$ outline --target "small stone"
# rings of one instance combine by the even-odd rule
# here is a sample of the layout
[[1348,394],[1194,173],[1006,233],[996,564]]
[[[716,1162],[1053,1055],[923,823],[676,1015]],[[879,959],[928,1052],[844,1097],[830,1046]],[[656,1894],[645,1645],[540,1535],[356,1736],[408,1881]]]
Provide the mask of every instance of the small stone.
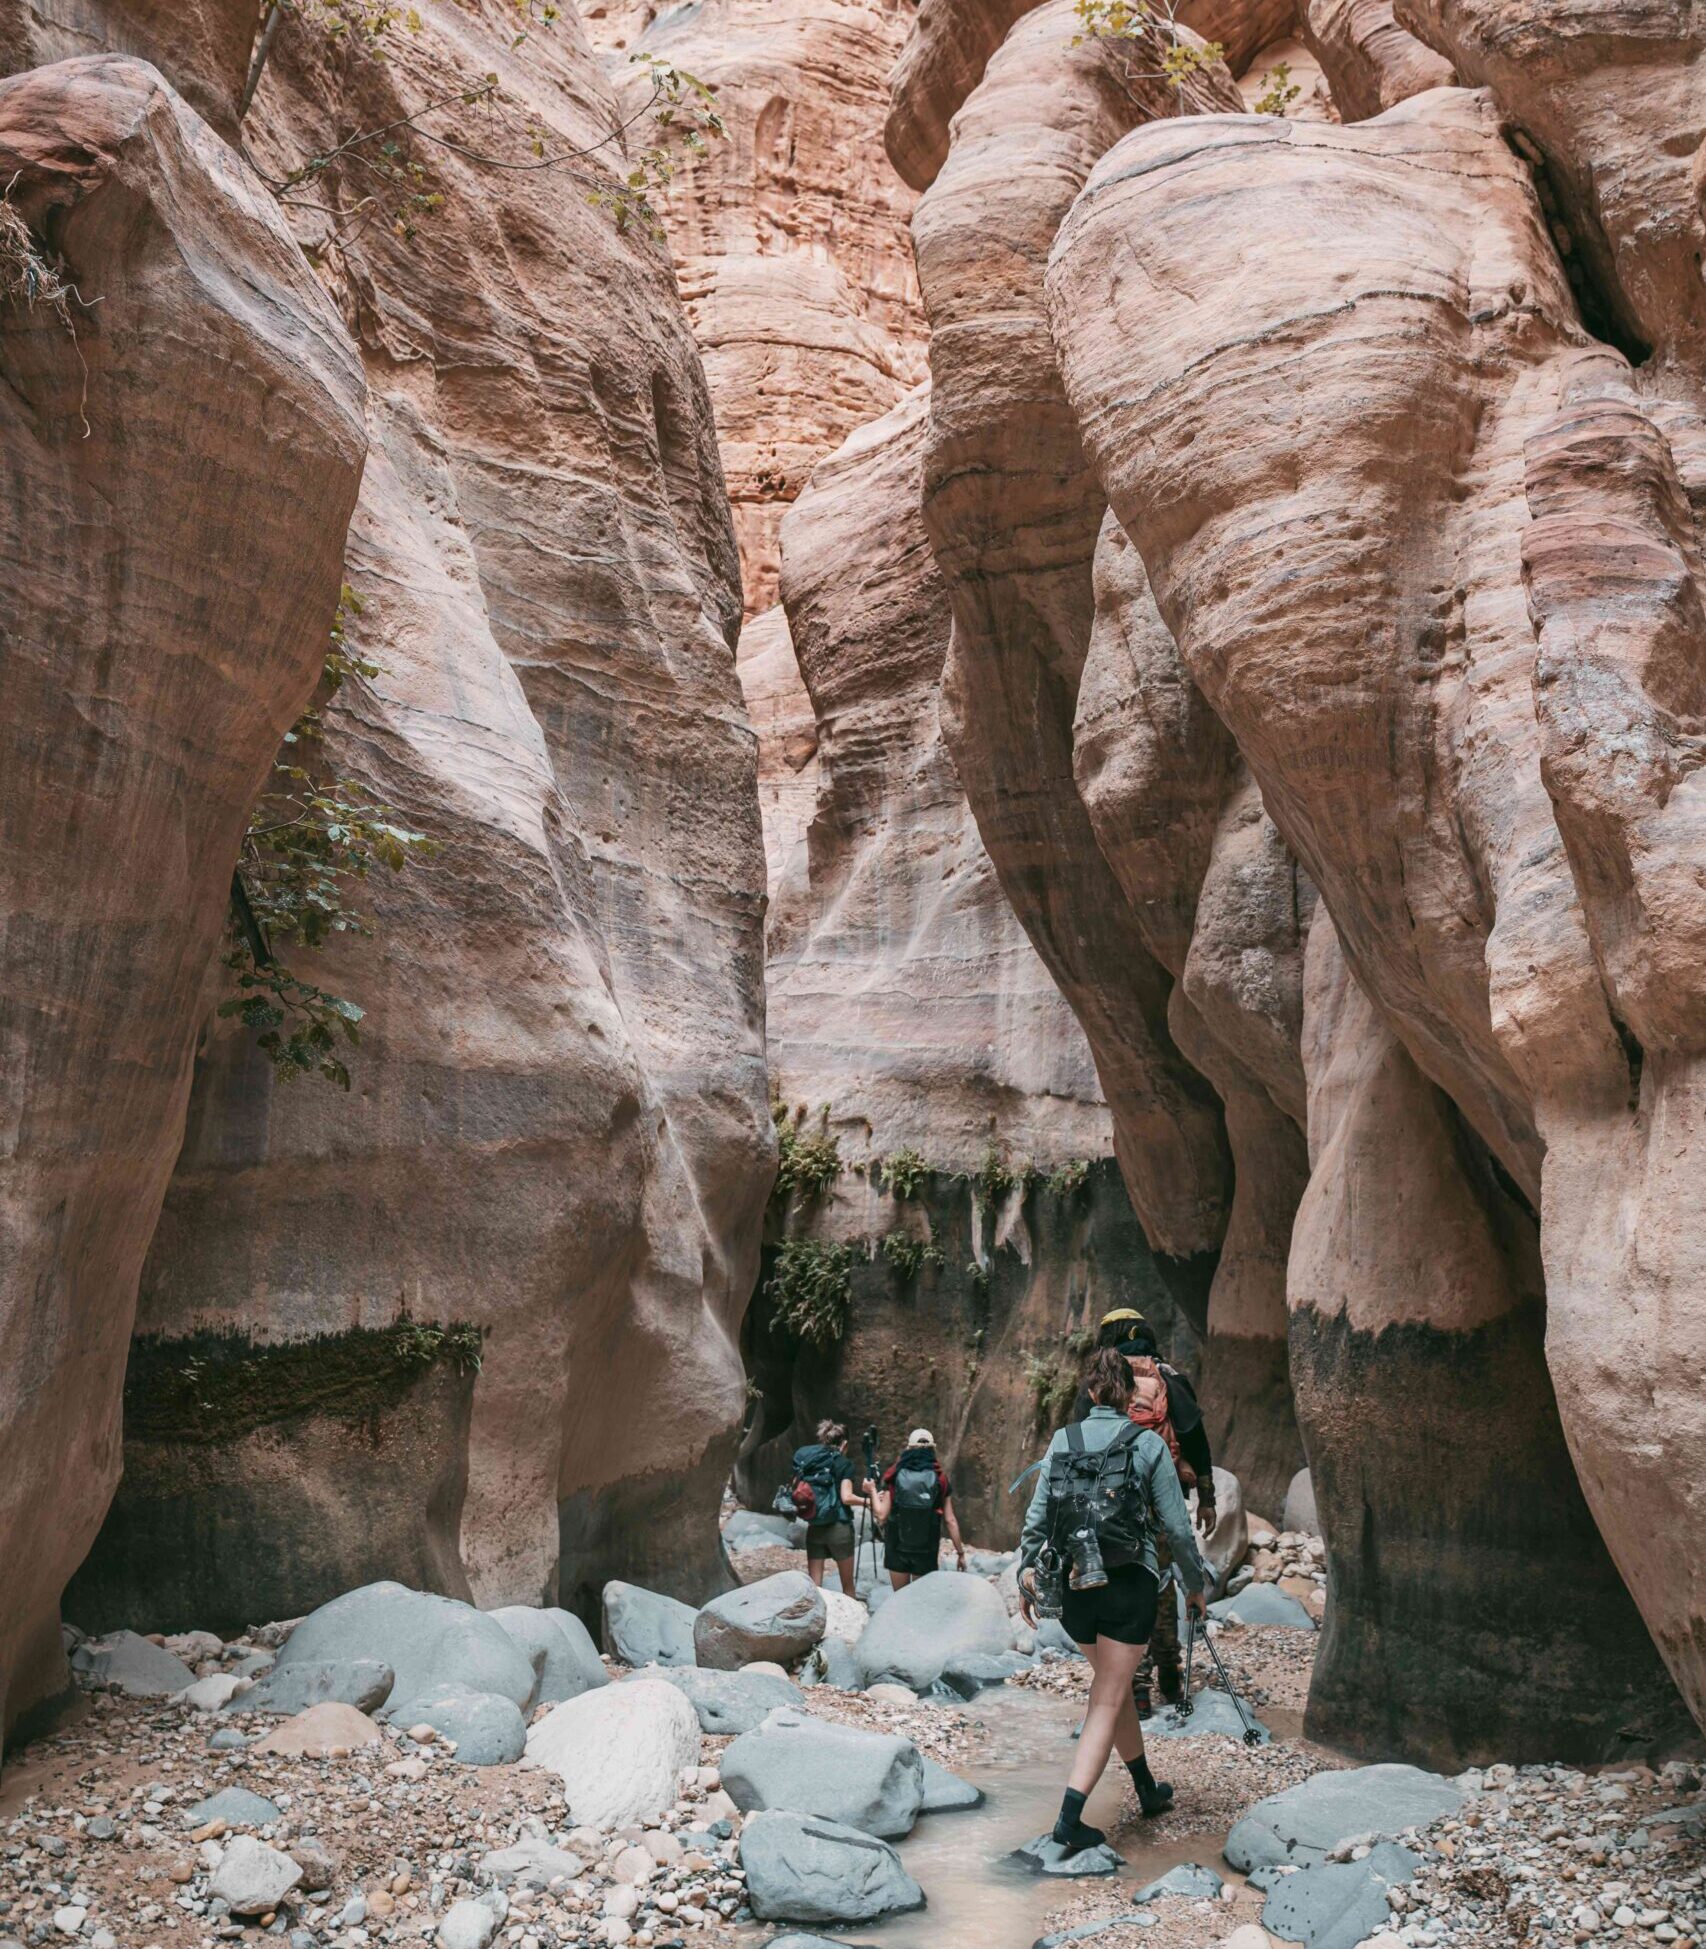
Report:
[[69,1905],[55,1910],[53,1917],[54,1928],[64,1935],[74,1937],[80,1934],[87,1919],[87,1909],[80,1906]]
[[89,1821],[85,1830],[86,1837],[96,1841],[108,1841],[115,1838],[118,1830],[115,1822],[109,1817],[102,1815]]
[[367,1896],[368,1917],[382,1920],[387,1918],[395,1911],[395,1899],[386,1890],[375,1890]]

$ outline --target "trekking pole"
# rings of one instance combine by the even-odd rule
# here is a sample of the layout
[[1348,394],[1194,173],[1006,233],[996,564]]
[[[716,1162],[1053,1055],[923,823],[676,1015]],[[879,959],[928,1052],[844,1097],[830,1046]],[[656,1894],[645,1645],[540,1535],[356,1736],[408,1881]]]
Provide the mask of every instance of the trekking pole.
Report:
[[[1176,1718],[1187,1719],[1194,1710],[1194,1698],[1192,1692],[1192,1672],[1196,1631],[1196,1619],[1187,1612],[1185,1666],[1182,1698],[1175,1710]],[[1169,1585],[1174,1581],[1174,1573],[1169,1570]],[[1176,1601],[1176,1593],[1169,1593],[1169,1601]]]
[[[1203,1635],[1211,1658],[1223,1688],[1231,1699],[1244,1728],[1243,1741],[1246,1746],[1255,1747],[1261,1743],[1261,1733],[1247,1711],[1238,1693],[1231,1683],[1213,1638],[1204,1627]],[[1193,1635],[1196,1620],[1192,1619]]]

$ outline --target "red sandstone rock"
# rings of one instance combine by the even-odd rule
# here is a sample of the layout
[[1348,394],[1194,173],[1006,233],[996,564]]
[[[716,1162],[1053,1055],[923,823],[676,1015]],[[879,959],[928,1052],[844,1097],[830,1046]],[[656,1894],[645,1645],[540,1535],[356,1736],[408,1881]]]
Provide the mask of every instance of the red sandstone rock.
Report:
[[[353,534],[347,573],[367,604],[353,631],[383,675],[332,711],[328,755],[407,811],[442,850],[371,889],[377,934],[302,960],[304,972],[369,1009],[349,1097],[312,1083],[280,1088],[229,1024],[209,1044],[181,1164],[146,1277],[141,1326],[172,1341],[206,1327],[265,1343],[389,1322],[398,1312],[487,1330],[477,1381],[434,1375],[371,1443],[365,1482],[350,1470],[339,1405],[290,1402],[227,1467],[171,1444],[138,1463],[79,1593],[151,1623],[294,1611],[375,1575],[400,1575],[496,1601],[588,1603],[612,1574],[703,1595],[726,1576],[713,1524],[745,1400],[735,1335],[752,1286],[774,1149],[762,1055],[761,852],[753,762],[730,649],[740,609],[735,552],[702,373],[663,250],[584,201],[604,161],[557,173],[504,172],[422,145],[442,206],[405,237],[377,222],[330,242],[312,212],[300,218],[345,301],[374,376],[374,460]],[[281,33],[249,124],[258,156],[275,168],[418,109],[456,63],[496,72],[561,146],[588,146],[615,125],[614,100],[572,17],[515,48],[509,7],[428,6],[385,61],[343,62],[305,33]],[[188,1531],[259,1535],[266,1550],[233,1591],[218,1557],[189,1547]],[[482,143],[527,149],[508,124],[478,117]],[[325,200],[366,193],[331,173],[320,180]],[[396,1515],[379,1530],[364,1518],[375,1495]]]
[[1306,0],[1299,14],[1303,38],[1325,72],[1342,121],[1359,121],[1375,115],[1405,99],[1435,87],[1452,85],[1455,79],[1452,64],[1396,23],[1392,0]]
[[[1175,111],[1181,100],[1126,44],[1097,39],[1074,46],[1074,12],[1067,0],[1051,0],[1016,27],[954,123],[954,148],[913,221],[922,288],[931,323],[933,391],[924,473],[925,522],[954,607],[954,639],[943,687],[945,733],[984,840],[1011,901],[1086,1030],[1115,1121],[1116,1152],[1153,1246],[1180,1257],[1212,1251],[1224,1227],[1228,1174],[1218,1106],[1196,1071],[1179,1056],[1166,1025],[1170,979],[1147,945],[1097,844],[1072,774],[1072,716],[1093,618],[1091,562],[1105,506],[1057,377],[1044,314],[1040,271],[1059,220],[1099,154],[1135,123]],[[1192,82],[1188,100],[1237,101],[1223,68]]]
[[[1697,1412],[1665,1380],[1700,1364],[1701,1314],[1677,1303],[1696,1258],[1684,1224],[1662,1266],[1637,1269],[1624,1230],[1643,1199],[1656,1211],[1687,1132],[1696,1029],[1675,868],[1699,850],[1668,724],[1692,709],[1692,524],[1679,483],[1695,474],[1699,418],[1666,398],[1671,373],[1638,374],[1586,342],[1530,180],[1485,97],[1437,90],[1352,129],[1213,120],[1142,130],[1106,158],[1062,232],[1048,282],[1067,386],[1116,512],[1142,554],[1188,669],[1235,737],[1277,826],[1316,880],[1355,975],[1421,1077],[1450,1100],[1470,1155],[1483,1144],[1542,1217],[1549,1363],[1585,1494],[1684,1693],[1700,1707],[1700,1589],[1694,1573],[1647,1542],[1699,1498]],[[1537,1396],[1523,1436],[1539,1481],[1557,1470]],[[1459,1681],[1449,1663],[1405,1681],[1448,1701]],[[1585,1752],[1620,1709],[1602,1697],[1576,1733]],[[1317,1303],[1302,1265],[1303,1219],[1291,1267],[1294,1309]],[[1349,1453],[1361,1431],[1316,1420],[1310,1438]],[[1450,1356],[1466,1404],[1485,1361]],[[1345,1196],[1317,1154],[1310,1198]],[[1440,1293],[1439,1332],[1453,1336],[1462,1296]],[[1653,1116],[1674,1088],[1679,1116],[1660,1138]],[[1382,1521],[1366,1469],[1361,1489],[1377,1539]],[[1351,1606],[1344,1627],[1365,1632],[1379,1613]],[[1143,279],[1129,276],[1132,237],[1143,238]],[[1664,1054],[1648,1058],[1637,1016]]]
[[282,734],[312,692],[336,602],[343,538],[365,455],[360,366],[271,201],[152,69],[131,59],[97,57],[55,64],[0,83],[0,161],[11,206],[60,259],[76,290],[64,319],[45,301],[5,309],[7,651],[3,664],[3,1043],[0,1122],[8,1133],[0,1197],[0,1707],[6,1722],[65,1682],[56,1606],[64,1583],[93,1537],[118,1477],[120,1390],[140,1268],[180,1138],[204,980],[221,938],[238,841]]
[[[885,413],[925,372],[916,281],[907,227],[914,199],[885,164],[880,139],[886,77],[913,17],[909,0],[835,0],[805,8],[782,0],[710,0],[651,24],[652,8],[618,10],[589,22],[597,44],[666,56],[714,88],[729,137],[671,183],[662,204],[691,325],[704,357],[734,514],[749,618],[775,604],[780,519],[817,462],[856,427]],[[643,72],[612,61],[628,113],[643,104],[650,85]]]

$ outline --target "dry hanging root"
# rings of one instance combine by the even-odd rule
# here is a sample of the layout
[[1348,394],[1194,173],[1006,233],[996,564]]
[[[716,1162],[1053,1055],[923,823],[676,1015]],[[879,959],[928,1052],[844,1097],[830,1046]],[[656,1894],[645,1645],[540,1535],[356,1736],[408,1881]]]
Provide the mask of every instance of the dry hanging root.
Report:
[[67,330],[82,367],[83,383],[79,409],[84,438],[90,437],[91,428],[87,419],[88,369],[78,338],[70,304],[87,305],[76,288],[64,278],[60,266],[43,249],[9,196],[18,179],[15,174],[0,202],[0,298],[32,309],[44,304],[54,312]]

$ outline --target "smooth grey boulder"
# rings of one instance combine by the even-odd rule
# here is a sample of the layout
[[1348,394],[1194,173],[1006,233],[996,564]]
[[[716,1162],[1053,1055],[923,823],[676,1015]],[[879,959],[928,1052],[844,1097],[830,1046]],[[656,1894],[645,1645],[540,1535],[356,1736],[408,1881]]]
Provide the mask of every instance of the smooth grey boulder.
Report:
[[732,1552],[772,1547],[804,1548],[806,1524],[779,1514],[737,1509],[723,1528],[723,1540],[726,1548]]
[[512,1700],[495,1693],[476,1691],[450,1684],[403,1700],[394,1699],[387,1712],[393,1723],[406,1729],[424,1722],[454,1743],[457,1763],[482,1766],[511,1763],[521,1758],[525,1749],[527,1725],[521,1711]]
[[99,1640],[84,1640],[71,1654],[72,1669],[93,1684],[115,1687],[128,1696],[142,1698],[172,1697],[195,1683],[195,1673],[175,1655],[134,1632],[120,1629]]
[[737,1736],[755,1730],[776,1707],[801,1705],[805,1697],[799,1686],[772,1673],[712,1670],[703,1670],[693,1667],[650,1667],[643,1675],[671,1684],[687,1698],[697,1713],[701,1732],[718,1736]]
[[458,1901],[446,1913],[438,1925],[434,1939],[435,1949],[488,1949],[507,1913],[507,1903],[488,1897]]
[[1033,1874],[1065,1878],[1101,1877],[1116,1874],[1125,1864],[1122,1856],[1105,1843],[1071,1852],[1047,1833],[1015,1851],[1008,1857],[1015,1865]]
[[1310,1470],[1306,1468],[1294,1475],[1287,1490],[1282,1517],[1282,1529],[1318,1537],[1322,1534]]
[[493,1610],[486,1614],[504,1629],[530,1661],[536,1662],[540,1675],[536,1703],[559,1703],[611,1681],[586,1627],[578,1617],[561,1609],[512,1606]]
[[1287,1863],[1308,1866],[1320,1861],[1344,1840],[1358,1836],[1391,1838],[1454,1813],[1463,1804],[1464,1792],[1443,1776],[1403,1764],[1389,1763],[1318,1774],[1254,1804],[1231,1830],[1224,1848],[1225,1859],[1240,1871]]
[[857,1949],[857,1945],[847,1944],[838,1939],[796,1931],[789,1932],[770,1938],[760,1949]]
[[773,1710],[757,1729],[736,1739],[719,1761],[723,1789],[743,1812],[777,1810],[818,1816],[881,1838],[904,1836],[914,1826],[923,1802],[923,1763],[916,1745],[898,1736],[818,1720],[792,1706]]
[[966,1810],[982,1804],[985,1796],[981,1790],[929,1757],[921,1755],[923,1768],[923,1797],[920,1809],[922,1814]]
[[1209,1615],[1217,1620],[1234,1619],[1247,1626],[1283,1626],[1311,1630],[1315,1629],[1315,1622],[1301,1604],[1274,1584],[1250,1583],[1234,1595],[1209,1605]]
[[1011,1650],[1013,1623],[993,1585],[969,1574],[937,1571],[918,1579],[894,1594],[876,1610],[853,1650],[868,1684],[894,1680],[922,1694],[938,1681],[949,1664],[977,1655],[997,1657]]
[[607,1649],[622,1662],[637,1668],[647,1665],[688,1666],[695,1664],[694,1627],[697,1614],[689,1604],[615,1579],[604,1586],[602,1597],[603,1635]]
[[1261,1914],[1264,1928],[1307,1949],[1353,1949],[1386,1927],[1389,1917],[1387,1890],[1411,1879],[1422,1858],[1409,1849],[1389,1841],[1378,1844],[1362,1861],[1316,1864],[1286,1878],[1268,1894]]
[[870,1921],[887,1914],[916,1910],[924,1905],[924,1892],[905,1869],[896,1850],[885,1841],[832,1820],[780,1810],[754,1812],[743,1824],[739,1845],[740,1864],[747,1880],[747,1900],[760,1920],[831,1924]]
[[536,1837],[525,1836],[512,1846],[487,1853],[480,1862],[480,1876],[506,1888],[516,1884],[540,1890],[578,1880],[586,1867],[581,1858]]
[[291,1857],[248,1835],[238,1835],[227,1843],[209,1884],[209,1896],[223,1901],[235,1916],[261,1915],[273,1911],[302,1879],[302,1869]]
[[[1232,1699],[1218,1688],[1206,1687],[1194,1694],[1190,1715],[1181,1715],[1176,1706],[1166,1706],[1141,1723],[1145,1738],[1194,1737],[1219,1735],[1242,1741],[1245,1736],[1245,1726]],[[1262,1746],[1271,1742],[1270,1730],[1251,1713],[1250,1722],[1259,1735],[1256,1743]]]
[[1070,1636],[1059,1618],[1044,1618],[1039,1621],[1036,1637],[1038,1647],[1075,1657],[1083,1657],[1082,1650]]
[[343,1703],[371,1715],[383,1705],[394,1689],[395,1675],[390,1665],[375,1659],[353,1659],[337,1663],[313,1660],[273,1667],[225,1709],[290,1717],[321,1703]]
[[295,1627],[278,1654],[274,1674],[303,1663],[346,1664],[357,1659],[389,1664],[394,1674],[392,1701],[430,1694],[447,1685],[508,1698],[521,1712],[530,1708],[538,1688],[538,1667],[501,1626],[468,1604],[386,1581],[358,1588],[313,1611]]
[[828,1611],[822,1594],[804,1571],[786,1571],[724,1593],[704,1605],[696,1616],[693,1634],[696,1664],[703,1668],[733,1671],[758,1660],[790,1666],[808,1654],[825,1636]]
[[231,1827],[262,1827],[282,1821],[283,1813],[272,1801],[246,1789],[232,1786],[221,1789],[184,1812],[181,1818],[185,1828],[197,1828],[215,1820],[223,1820]]
[[1162,1876],[1139,1889],[1134,1898],[1140,1905],[1167,1896],[1177,1896],[1199,1899],[1211,1899],[1218,1896],[1224,1884],[1223,1879],[1217,1872],[1201,1864],[1187,1863],[1177,1865]]
[[822,1685],[841,1690],[860,1690],[864,1684],[863,1674],[851,1644],[843,1638],[826,1635],[799,1668],[798,1676],[801,1684],[808,1686]]
[[969,1701],[982,1691],[1005,1683],[1007,1679],[1029,1668],[1036,1661],[1013,1651],[998,1654],[972,1653],[958,1655],[945,1666],[938,1683],[962,1700]]

